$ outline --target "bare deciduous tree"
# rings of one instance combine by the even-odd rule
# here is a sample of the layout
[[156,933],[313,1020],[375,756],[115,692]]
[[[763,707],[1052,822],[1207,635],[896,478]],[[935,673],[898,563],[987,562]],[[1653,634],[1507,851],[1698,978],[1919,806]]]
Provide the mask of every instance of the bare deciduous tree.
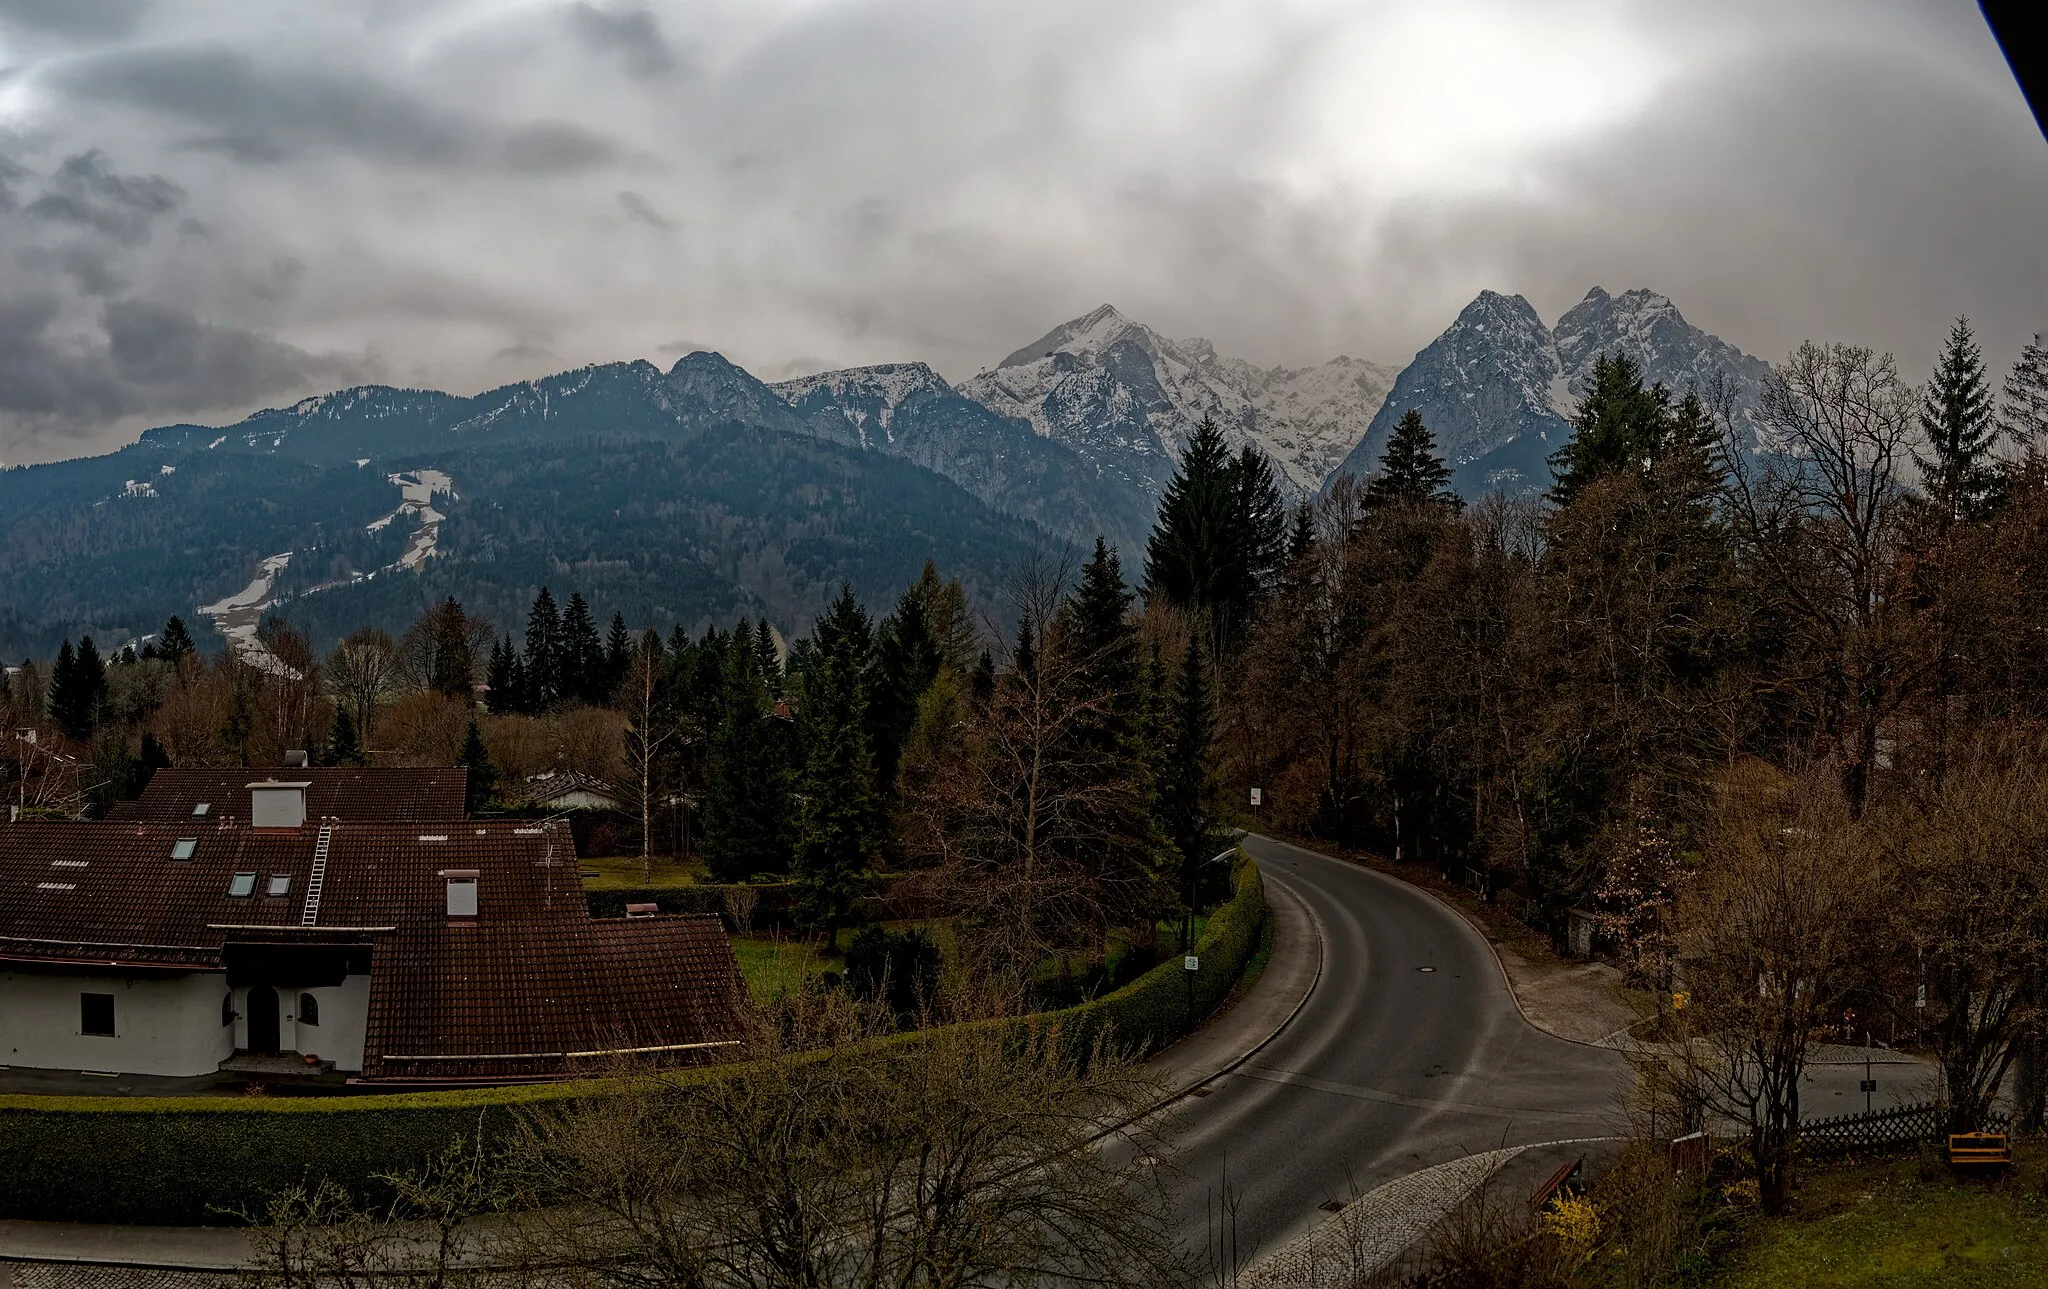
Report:
[[1919,664],[1902,584],[1902,528],[1909,502],[1903,479],[1917,418],[1913,392],[1899,377],[1892,357],[1853,346],[1807,342],[1774,369],[1759,407],[1767,438],[1760,459],[1747,443],[1729,442],[1734,516],[1750,557],[1767,567],[1774,587],[1808,631],[1807,652],[1819,676],[1819,722],[1831,745],[1851,815],[1861,815],[1878,758],[1881,725],[1909,692]]
[[[1645,1067],[1678,1102],[1745,1131],[1766,1211],[1782,1212],[1788,1194],[1800,1113],[1800,1082],[1819,1031],[1837,1021],[1851,992],[1863,979],[1878,881],[1868,833],[1851,825],[1837,796],[1809,785],[1747,782],[1732,774],[1712,826],[1702,871],[1682,890],[1674,946],[1690,1004],[1674,1014],[1675,1041]],[[1755,779],[1775,779],[1775,773],[1757,766]]]
[[330,688],[337,697],[348,704],[360,737],[368,740],[374,731],[378,704],[399,683],[398,648],[390,635],[378,628],[364,628],[342,639],[328,657],[327,672]]

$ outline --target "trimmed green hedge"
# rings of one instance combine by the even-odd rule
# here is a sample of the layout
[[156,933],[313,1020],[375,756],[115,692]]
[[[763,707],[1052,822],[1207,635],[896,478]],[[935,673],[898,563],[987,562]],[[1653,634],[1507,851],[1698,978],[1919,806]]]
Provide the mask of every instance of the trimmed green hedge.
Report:
[[[332,1180],[366,1195],[381,1191],[375,1177],[420,1168],[458,1137],[499,1137],[512,1129],[520,1112],[602,1092],[603,1081],[413,1094],[252,1098],[0,1097],[0,1217],[113,1223],[192,1224],[229,1222],[238,1210],[260,1211],[267,1197],[294,1183]],[[1188,974],[1177,955],[1111,995],[1039,1019],[1060,1022],[1076,1042],[1106,1035],[1119,1045],[1157,1047],[1186,1031],[1190,1015]],[[1257,866],[1241,855],[1234,869],[1234,896],[1212,914],[1197,947],[1202,969],[1194,974],[1192,1016],[1199,1021],[1225,1000],[1258,947],[1267,907]],[[702,1067],[697,1078],[744,1077],[744,1064]]]

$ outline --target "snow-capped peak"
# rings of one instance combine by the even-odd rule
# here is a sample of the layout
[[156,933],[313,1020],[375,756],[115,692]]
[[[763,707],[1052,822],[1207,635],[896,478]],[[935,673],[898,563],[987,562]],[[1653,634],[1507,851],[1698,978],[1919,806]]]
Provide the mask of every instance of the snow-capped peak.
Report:
[[1393,370],[1351,359],[1309,369],[1266,368],[1221,355],[1206,338],[1171,339],[1105,305],[1059,326],[958,387],[961,392],[1003,415],[1028,421],[1041,435],[1057,439],[1141,488],[1155,493],[1163,488],[1191,430],[1205,417],[1214,419],[1233,445],[1255,443],[1272,459],[1282,489],[1292,496],[1309,495],[1358,436],[1393,378]]

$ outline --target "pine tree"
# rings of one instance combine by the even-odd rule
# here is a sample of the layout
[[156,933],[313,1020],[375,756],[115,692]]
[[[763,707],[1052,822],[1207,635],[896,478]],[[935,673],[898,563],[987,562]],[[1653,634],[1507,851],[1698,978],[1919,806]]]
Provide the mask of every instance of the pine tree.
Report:
[[524,683],[523,692],[527,710],[533,712],[544,711],[563,698],[563,644],[560,617],[549,588],[542,586],[533,601],[525,633]]
[[1146,595],[1205,616],[1218,643],[1227,646],[1236,640],[1283,563],[1287,533],[1287,514],[1267,457],[1249,444],[1233,459],[1215,421],[1205,417],[1192,435],[1163,498],[1146,554]]
[[875,770],[867,733],[866,677],[873,648],[871,626],[848,585],[814,627],[801,720],[807,752],[798,788],[796,871],[803,885],[806,920],[829,931],[836,945],[837,930],[854,912],[866,872],[879,847],[879,811],[874,792]]
[[336,766],[358,766],[365,763],[356,724],[346,704],[337,706],[331,729],[329,743],[324,759],[325,764]]
[[595,704],[604,702],[609,696],[605,691],[606,664],[603,647],[589,606],[579,592],[573,592],[562,616],[562,695],[567,701]]
[[1058,696],[1073,708],[1067,765],[1091,790],[1075,790],[1075,821],[1082,835],[1095,839],[1082,863],[1095,888],[1094,901],[1114,923],[1147,918],[1160,904],[1159,860],[1166,847],[1152,812],[1156,788],[1146,745],[1143,676],[1137,626],[1130,613],[1135,596],[1123,579],[1117,551],[1099,537],[1074,592],[1062,605],[1055,624],[1061,648],[1078,664],[1069,691]]
[[172,762],[167,752],[151,730],[142,734],[136,766],[136,779],[134,795],[139,795],[158,769],[169,767]]
[[1609,355],[1603,352],[1596,357],[1592,380],[1570,418],[1574,435],[1548,459],[1554,480],[1549,499],[1558,506],[1567,506],[1590,482],[1620,469],[1646,470],[1662,450],[1671,418],[1669,395],[1661,384],[1644,387],[1641,368],[1625,354]]
[[1955,321],[1925,392],[1919,423],[1929,452],[1914,455],[1930,500],[1943,524],[1981,518],[1989,507],[1998,481],[1992,454],[1997,432],[1992,397],[1980,351],[1966,317]]
[[2004,382],[2000,424],[2001,431],[2023,452],[2037,455],[2048,451],[2048,347],[2044,347],[2042,337],[2038,332],[2026,346]]
[[473,815],[491,802],[494,796],[500,772],[490,758],[476,721],[471,718],[457,763],[468,770],[466,800],[466,810]]
[[869,726],[878,789],[886,795],[895,782],[901,750],[917,718],[919,699],[938,676],[945,663],[943,648],[933,631],[923,582],[908,589],[878,631],[869,695]]
[[1172,742],[1160,794],[1162,827],[1180,863],[1182,891],[1187,891],[1218,840],[1217,791],[1214,766],[1214,709],[1200,644],[1191,637],[1172,700],[1171,731]]
[[186,626],[180,617],[174,615],[168,619],[155,645],[158,656],[176,668],[184,658],[193,655],[197,649]]
[[1195,430],[1166,489],[1148,545],[1145,571],[1147,595],[1184,608],[1199,610],[1221,603],[1230,558],[1225,546],[1232,527],[1234,467],[1220,428],[1206,416]]
[[486,674],[488,708],[494,714],[507,714],[528,710],[523,681],[523,665],[509,637],[500,637],[493,646]]
[[624,621],[622,612],[615,611],[609,630],[604,652],[605,696],[609,700],[624,680],[633,655],[634,643]]
[[63,642],[53,668],[48,700],[50,716],[68,736],[82,741],[89,739],[100,723],[107,699],[107,683],[104,664],[90,636],[82,636],[75,652],[69,640]]
[[444,695],[473,702],[475,674],[471,637],[472,620],[452,595],[426,614],[424,625],[430,637],[431,659],[428,681],[429,687]]
[[764,615],[758,622],[752,642],[756,651],[758,672],[765,682],[771,699],[779,700],[784,697],[784,672],[781,654],[777,647],[775,634]]
[[1231,553],[1230,608],[1240,624],[1249,618],[1250,611],[1267,593],[1284,562],[1289,516],[1267,455],[1247,442],[1234,462],[1231,476],[1232,522],[1226,548]]
[[787,736],[773,716],[754,631],[743,620],[728,640],[722,668],[718,720],[711,737],[703,818],[705,859],[718,881],[746,881],[758,874],[784,872],[789,868],[791,840],[791,771]]
[[985,711],[994,695],[997,683],[997,673],[992,652],[984,648],[977,659],[969,683],[970,700],[977,711]]
[[1398,506],[1444,505],[1456,510],[1463,502],[1448,488],[1451,472],[1436,450],[1433,434],[1413,407],[1398,420],[1382,457],[1380,469],[1367,483],[1360,502],[1368,513]]

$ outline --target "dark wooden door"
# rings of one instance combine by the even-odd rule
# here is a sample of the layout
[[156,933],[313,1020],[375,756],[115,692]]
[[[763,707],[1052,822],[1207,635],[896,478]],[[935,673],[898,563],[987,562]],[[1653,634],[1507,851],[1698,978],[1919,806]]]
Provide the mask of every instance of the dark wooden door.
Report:
[[265,1054],[276,1053],[280,1046],[280,1023],[279,998],[275,989],[267,985],[256,985],[249,988],[247,1005],[248,1049],[251,1053]]

